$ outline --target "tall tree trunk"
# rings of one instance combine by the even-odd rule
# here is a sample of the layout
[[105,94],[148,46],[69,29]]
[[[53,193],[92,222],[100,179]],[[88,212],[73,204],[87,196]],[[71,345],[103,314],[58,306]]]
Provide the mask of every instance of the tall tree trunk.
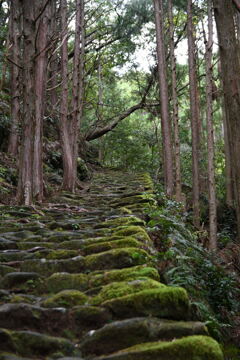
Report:
[[192,160],[193,186],[193,221],[195,226],[198,227],[200,226],[200,216],[199,193],[199,130],[199,121],[198,94],[196,72],[196,62],[194,48],[194,30],[192,8],[192,0],[188,0],[187,6],[188,18],[187,23],[188,45],[189,72],[190,92],[190,106],[191,120],[192,142]]
[[230,148],[230,161],[233,174],[234,184],[234,203],[236,210],[237,218],[238,236],[240,239],[240,163],[239,159],[240,147],[240,129],[239,125],[240,103],[240,80],[239,73],[240,75],[239,47],[235,29],[234,18],[234,14],[235,10],[232,2],[225,0],[214,0],[213,2],[219,42],[223,86],[225,105],[227,126]]
[[154,0],[155,18],[156,34],[157,48],[158,70],[158,75],[160,91],[161,109],[161,116],[162,132],[163,140],[164,162],[164,170],[165,186],[167,195],[172,196],[174,189],[173,162],[172,152],[171,129],[169,115],[169,111],[168,104],[169,100],[168,93],[167,77],[166,70],[166,59],[164,42],[163,23],[163,4],[162,0]]
[[[101,62],[102,60],[100,55],[99,53],[98,60],[98,97],[97,116],[98,120],[101,125],[103,119],[102,118],[103,112],[102,114],[103,108],[103,91],[102,72],[102,66]],[[100,138],[99,142],[99,146],[98,159],[101,164],[104,158],[104,138]]]
[[[58,55],[56,51],[55,50],[51,58],[50,65],[49,77],[50,81],[49,80],[51,90],[49,91],[50,103],[50,109],[53,115],[55,115],[56,107],[58,100],[57,88],[58,84]],[[52,37],[55,38],[57,35],[58,28],[56,19],[57,15],[56,1],[51,1],[51,6],[50,10],[51,18],[50,32]]]
[[174,35],[173,12],[173,7],[172,0],[168,0],[168,12],[169,20],[170,42],[170,52],[171,64],[172,86],[172,90],[173,112],[174,136],[175,160],[175,173],[176,171],[175,190],[176,200],[180,202],[182,197],[181,174],[181,169],[180,148],[179,125],[178,101],[177,94],[177,83],[176,64],[176,60],[174,46]]
[[29,0],[23,0],[23,32],[24,36],[23,49],[23,62],[24,66],[23,73],[23,127],[22,146],[21,150],[18,189],[17,197],[19,202],[24,203],[28,205],[32,204],[35,200],[42,201],[43,195],[43,178],[42,155],[42,133],[46,85],[47,63],[47,41],[49,13],[44,1],[36,3]]
[[61,40],[62,44],[61,51],[61,71],[62,89],[61,94],[60,117],[60,139],[62,148],[63,164],[63,189],[71,191],[72,189],[72,175],[73,171],[72,150],[70,143],[70,138],[68,124],[68,43],[67,38],[68,34],[67,15],[67,0],[61,0],[61,10],[60,8],[61,16]]
[[[33,195],[35,200],[42,201],[43,197],[43,163],[42,159],[43,127],[43,120],[46,100],[45,97],[46,92],[47,72],[47,53],[49,22],[49,9],[45,9],[44,13],[42,15],[36,23],[37,30],[35,42],[36,49],[35,72],[35,116],[34,143],[33,173]],[[36,13],[37,15],[41,12],[44,5],[45,1],[38,1],[38,5]]]
[[33,200],[33,183],[32,179],[33,169],[33,142],[35,115],[35,90],[34,67],[34,63],[33,59],[35,55],[35,3],[31,0],[24,0],[22,4],[23,8],[23,34],[24,38],[23,49],[23,125],[22,142],[20,158],[19,175],[17,199],[19,203],[23,203],[26,205],[32,204]]
[[208,153],[208,179],[209,201],[209,223],[210,237],[209,248],[213,250],[217,249],[217,218],[216,195],[215,177],[214,162],[214,139],[213,116],[213,99],[212,101],[213,88],[212,84],[213,82],[212,59],[213,37],[213,27],[212,0],[208,0],[207,7],[208,5],[208,39],[206,42],[206,53],[205,57],[206,65],[206,89],[207,111],[206,117],[207,119],[207,129],[208,137],[207,135]]
[[230,146],[230,141],[228,127],[229,121],[227,121],[227,114],[225,108],[225,103],[223,98],[222,105],[222,115],[223,121],[224,141],[225,162],[225,167],[226,187],[226,202],[228,206],[233,207],[234,205],[234,190],[233,175],[233,171],[231,167]]
[[20,80],[21,74],[21,36],[21,5],[19,0],[11,1],[11,5],[10,16],[11,17],[10,24],[10,46],[11,48],[10,53],[10,57],[12,62],[10,66],[11,66],[11,127],[8,146],[8,153],[16,157],[18,150],[18,127],[20,123],[20,104],[21,78]]
[[[80,54],[78,68],[78,91],[77,106],[76,117],[73,118],[73,127],[74,131],[73,144],[73,177],[74,181],[73,188],[73,192],[76,185],[77,179],[77,164],[79,148],[79,143],[81,136],[80,131],[82,118],[83,114],[84,94],[84,74],[85,52],[85,13],[84,0],[77,0],[77,13],[80,12],[80,16],[77,15],[77,30],[79,26],[80,39],[78,45],[80,48]],[[78,39],[75,40],[78,42]],[[79,20],[79,25],[78,23]]]
[[[222,114],[223,127],[224,143],[225,165],[226,192],[226,202],[228,206],[233,207],[234,207],[234,189],[233,172],[231,166],[230,145],[230,140],[228,127],[229,125],[229,120],[227,120],[227,115],[228,115],[225,108],[225,102],[224,97],[223,95],[221,100]],[[218,66],[219,78],[220,76],[221,89],[223,89],[222,71],[221,67],[221,63],[219,60]]]

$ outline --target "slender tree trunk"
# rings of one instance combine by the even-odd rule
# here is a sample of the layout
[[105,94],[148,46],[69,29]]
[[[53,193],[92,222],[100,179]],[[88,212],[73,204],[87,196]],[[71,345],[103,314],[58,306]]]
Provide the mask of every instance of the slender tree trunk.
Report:
[[172,0],[168,0],[168,10],[169,20],[170,42],[170,52],[171,64],[172,86],[173,113],[174,134],[175,162],[175,173],[176,171],[175,190],[176,200],[180,202],[182,197],[181,174],[181,167],[180,148],[179,125],[178,103],[177,92],[177,84],[176,63],[176,59],[174,49],[174,35],[173,12],[173,7]]
[[20,158],[19,175],[17,199],[19,203],[23,203],[26,205],[32,204],[33,200],[33,183],[32,179],[33,169],[33,133],[35,118],[35,90],[34,67],[33,59],[35,55],[35,6],[33,0],[24,0],[22,4],[23,8],[23,35],[24,37],[23,52],[23,125],[22,142]]
[[240,147],[240,129],[239,125],[240,103],[240,75],[239,47],[235,29],[234,18],[235,9],[232,2],[225,0],[213,0],[219,43],[222,75],[224,96],[226,115],[228,138],[229,136],[230,162],[233,175],[234,185],[234,204],[236,209],[238,232],[238,236],[240,239],[240,163],[239,159]]
[[[98,120],[101,125],[102,122],[103,100],[103,91],[102,74],[102,70],[101,57],[99,54],[98,61],[98,97],[97,116]],[[99,143],[99,154],[98,159],[99,157],[99,161],[101,164],[104,158],[104,138],[100,138]]]
[[192,10],[192,0],[188,0],[187,6],[188,18],[187,24],[188,42],[189,73],[190,91],[190,105],[192,140],[192,162],[193,184],[193,221],[195,226],[198,227],[200,226],[200,216],[199,193],[199,120],[198,97],[197,99],[198,92],[197,88],[196,67],[196,63],[194,51],[194,30]]
[[[233,172],[231,167],[230,146],[230,140],[228,127],[229,125],[229,120],[227,120],[227,115],[228,115],[225,108],[225,102],[224,97],[223,95],[221,100],[222,114],[223,127],[224,143],[225,163],[225,167],[226,189],[226,202],[228,206],[233,207],[234,207],[234,189]],[[220,76],[221,89],[223,89],[222,71],[221,67],[221,63],[219,60],[218,66],[219,78]]]
[[74,53],[73,61],[72,90],[72,105],[71,122],[69,123],[70,129],[71,143],[73,148],[74,136],[74,134],[76,129],[76,125],[78,117],[79,109],[79,73],[80,55],[81,33],[81,0],[76,0],[76,9],[75,30]]
[[[50,90],[49,94],[50,100],[50,109],[53,114],[55,114],[56,106],[58,99],[57,89],[58,81],[58,56],[57,52],[54,52],[51,59],[50,63],[50,67],[49,76],[50,82],[49,80],[51,90]],[[56,37],[57,35],[57,22],[56,18],[57,16],[56,1],[51,1],[51,6],[50,10],[51,18],[50,32],[51,36]]]
[[61,93],[60,118],[60,139],[62,148],[63,164],[63,189],[71,191],[72,189],[72,177],[73,169],[72,154],[72,150],[70,142],[69,130],[68,125],[68,43],[67,38],[68,34],[67,15],[67,0],[61,0],[61,40],[62,44],[61,51],[61,71],[62,89]]
[[170,124],[168,103],[169,101],[166,68],[166,59],[164,43],[163,22],[163,4],[162,0],[154,0],[155,18],[156,33],[157,47],[158,71],[158,75],[160,91],[161,109],[161,119],[164,150],[164,170],[165,186],[167,195],[172,196],[174,189],[173,162],[172,149],[171,132],[171,128]]
[[231,166],[230,149],[229,136],[229,132],[227,128],[229,123],[226,118],[227,116],[225,108],[224,98],[222,104],[222,113],[223,121],[224,141],[225,162],[225,167],[226,187],[226,202],[228,206],[233,207],[234,205],[234,191],[233,176],[233,172]]
[[[44,12],[36,23],[37,30],[35,42],[36,49],[35,72],[35,116],[34,143],[33,173],[33,195],[35,200],[42,201],[43,197],[43,171],[42,150],[43,138],[42,140],[43,132],[43,120],[45,108],[46,99],[45,98],[46,91],[47,73],[47,53],[46,49],[48,44],[49,24],[49,12],[46,8]],[[42,9],[44,5],[45,1],[38,1],[38,5],[36,13],[38,15]]]
[[77,32],[80,36],[80,39],[75,39],[76,44],[75,48],[77,54],[80,50],[78,66],[78,73],[75,75],[79,77],[77,82],[78,86],[76,104],[77,108],[76,109],[76,113],[73,119],[73,153],[73,186],[72,191],[74,191],[76,186],[77,178],[77,163],[79,148],[80,130],[83,113],[84,89],[84,72],[85,50],[85,19],[84,4],[84,0],[77,0],[77,15],[76,28]]
[[212,65],[213,32],[213,27],[212,0],[208,0],[207,7],[208,5],[208,39],[206,43],[206,53],[205,57],[206,65],[206,86],[207,114],[206,113],[207,121],[207,129],[208,137],[207,135],[208,153],[208,178],[209,200],[209,223],[210,237],[209,248],[216,251],[217,245],[217,217],[216,194],[215,178],[214,161],[214,139],[213,116],[213,102],[212,98],[213,88],[212,84],[213,80]]
[[11,16],[10,25],[10,44],[11,48],[10,53],[10,57],[12,61],[11,65],[11,127],[8,146],[8,153],[16,157],[18,150],[18,127],[20,123],[20,108],[21,74],[21,70],[20,66],[22,65],[21,60],[21,5],[19,0],[16,0],[11,3],[10,18]]

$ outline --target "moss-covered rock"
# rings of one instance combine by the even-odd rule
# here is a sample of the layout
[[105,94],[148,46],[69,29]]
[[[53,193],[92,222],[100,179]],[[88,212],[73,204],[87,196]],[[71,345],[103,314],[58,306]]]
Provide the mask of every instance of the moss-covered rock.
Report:
[[223,360],[223,355],[219,345],[216,341],[209,337],[205,336],[190,336],[182,339],[169,342],[156,342],[143,344],[128,348],[120,352],[107,356],[103,356],[97,359],[106,360],[174,360],[186,360],[184,359],[193,360]]
[[94,227],[97,228],[105,228],[123,226],[135,225],[138,226],[145,226],[145,222],[142,220],[134,216],[128,216],[124,217],[117,217],[106,221],[99,224]]
[[58,307],[65,307],[67,308],[72,307],[78,305],[83,305],[88,301],[88,297],[83,293],[77,290],[64,290],[48,298],[44,301],[42,302],[42,306],[51,308]]
[[61,260],[48,260],[44,259],[36,260],[27,260],[21,263],[20,267],[21,271],[33,271],[43,275],[50,275],[57,272],[61,272],[78,273],[85,269],[85,261],[84,257],[80,256],[78,256],[73,258]]
[[0,353],[0,360],[32,360],[29,358],[24,357],[24,358],[13,354],[7,353]]
[[141,245],[141,243],[132,237],[128,237],[118,240],[114,240],[103,242],[94,243],[94,244],[83,247],[84,254],[88,255],[91,254],[107,251],[112,249],[121,248],[134,247],[139,248]]
[[165,287],[158,289],[152,289],[146,290],[114,299],[106,301],[102,304],[113,312],[113,314],[119,318],[126,318],[136,316],[147,316],[147,315],[170,319],[177,320],[184,320],[188,319],[189,313],[189,300],[186,292],[183,288],[171,287]]
[[104,252],[97,254],[86,256],[85,261],[86,269],[93,270],[114,269],[119,269],[127,267],[139,265],[148,263],[150,260],[150,258],[146,251],[140,249],[132,248],[126,248],[122,249],[116,249]]
[[101,272],[91,274],[89,281],[89,287],[96,287],[119,281],[129,281],[133,280],[150,278],[154,280],[159,281],[160,279],[158,272],[155,268],[149,267],[145,265],[138,265],[140,266],[129,267],[131,268],[126,268],[118,270],[114,270]]
[[16,269],[14,267],[5,265],[0,265],[0,276],[4,276],[9,273],[14,272]]
[[57,352],[61,351],[64,355],[71,355],[75,353],[75,348],[73,344],[69,341],[62,338],[55,337],[49,336],[42,334],[29,331],[11,331],[3,329],[0,329],[0,340],[2,351],[6,351],[15,352],[20,355],[27,356],[40,357],[45,356],[52,355]]
[[67,250],[63,249],[61,250],[55,250],[50,252],[46,257],[46,259],[50,260],[61,259],[66,259],[78,256],[79,254],[80,253],[76,250]]
[[111,314],[106,308],[88,305],[83,305],[85,306],[77,306],[73,308],[70,312],[70,315],[72,319],[77,332],[84,330],[92,329],[96,329],[111,321],[112,320],[112,316]]
[[27,282],[36,280],[40,278],[40,276],[38,273],[34,272],[14,272],[6,274],[1,282],[1,286],[4,288],[10,288],[23,286]]
[[83,291],[87,290],[88,286],[88,275],[84,274],[79,274],[59,273],[55,273],[46,279],[46,286],[48,291],[52,293],[54,293],[58,292],[62,290],[70,289],[74,289],[78,290]]
[[130,281],[118,282],[114,282],[108,285],[104,286],[97,296],[95,297],[91,300],[92,304],[100,304],[108,300],[121,297],[127,295],[133,294],[138,292],[141,291],[149,289],[157,289],[166,287],[166,285],[162,284],[159,282],[152,279],[146,279],[139,279]]
[[145,318],[134,318],[121,321],[116,321],[106,325],[102,328],[93,332],[86,334],[81,343],[81,350],[84,355],[88,355],[93,354],[98,355],[107,354],[127,348],[134,345],[152,341],[163,340],[170,340],[186,336],[197,335],[208,335],[206,327],[204,324],[197,322],[188,322],[164,320],[151,317]]
[[42,242],[18,242],[17,245],[18,249],[21,250],[31,250],[33,252],[37,251],[38,248],[47,248],[52,249],[56,248],[57,245],[54,243],[49,242],[45,242],[41,241]]
[[130,225],[132,226],[123,227],[119,227],[114,230],[114,233],[113,231],[114,236],[118,236],[122,237],[125,236],[129,236],[133,237],[138,240],[143,242],[145,244],[152,244],[152,242],[150,238],[147,233],[142,227],[138,226]]

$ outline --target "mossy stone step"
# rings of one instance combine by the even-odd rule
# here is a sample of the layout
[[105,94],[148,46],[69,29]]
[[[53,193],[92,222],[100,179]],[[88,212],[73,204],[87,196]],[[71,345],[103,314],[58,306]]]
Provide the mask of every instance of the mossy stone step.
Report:
[[141,249],[140,249],[130,247],[126,248],[115,249],[96,254],[85,256],[85,265],[86,269],[91,270],[118,269],[139,265],[148,263],[150,262],[150,258],[147,252]]
[[150,289],[141,291],[134,294],[127,295],[110,300],[105,301],[102,305],[108,308],[113,314],[117,318],[123,319],[140,316],[153,316],[175,320],[188,320],[189,314],[189,301],[186,290],[182,288],[172,287],[166,287],[156,289]]
[[87,303],[88,301],[88,296],[87,296],[83,293],[77,290],[71,289],[67,289],[69,290],[63,290],[58,293],[54,295],[49,297],[40,304],[44,307],[51,308],[63,307],[66,308],[70,308],[77,305],[83,305]]
[[10,288],[17,287],[23,285],[27,282],[36,280],[40,278],[40,276],[38,273],[34,272],[13,272],[6,274],[0,283],[0,286],[4,288]]
[[61,353],[64,355],[76,355],[76,350],[74,344],[67,340],[63,338],[54,337],[42,334],[36,332],[26,331],[12,331],[4,329],[0,329],[0,342],[2,351],[13,352],[23,356],[32,356],[36,358],[52,355],[57,353]]
[[88,289],[88,285],[89,277],[87,274],[80,274],[60,273],[54,273],[49,277],[45,280],[44,289],[45,289],[51,293],[55,293],[63,290],[72,289],[83,291],[85,291]]
[[140,265],[136,266],[133,266],[133,267],[115,270],[98,272],[93,272],[90,277],[89,282],[89,287],[96,287],[105,285],[110,284],[114,282],[121,281],[130,281],[140,279],[144,279],[149,278],[154,280],[159,281],[160,279],[158,272],[155,268],[145,265]]
[[146,279],[138,279],[130,281],[114,282],[103,287],[100,291],[97,296],[93,297],[94,298],[90,300],[92,304],[98,305],[103,303],[106,301],[117,298],[127,295],[134,294],[144,290],[151,289],[159,289],[166,288],[166,285],[162,284],[159,282],[152,279],[144,278]]
[[132,237],[125,237],[127,238],[122,238],[118,240],[114,240],[102,242],[93,243],[93,244],[86,246],[84,246],[82,250],[85,256],[86,255],[95,254],[113,249],[120,248],[129,248],[127,247],[135,248],[139,248],[143,245],[141,243]]
[[43,308],[39,306],[25,303],[12,303],[14,304],[8,303],[0,306],[0,328],[5,328],[15,330],[19,330],[28,329],[47,332],[51,334],[61,334],[68,325],[69,324],[67,312],[63,309],[55,308],[53,309]]
[[0,360],[32,360],[29,358],[23,357],[25,358],[12,354],[8,353],[4,353],[0,352]]
[[99,355],[108,354],[139,344],[152,341],[165,340],[170,340],[186,336],[197,335],[209,335],[206,327],[203,323],[197,322],[172,321],[149,317],[146,318],[134,318],[121,321],[116,321],[106,325],[100,329],[93,332],[92,331],[85,335],[81,343],[81,352],[85,355]]
[[134,346],[108,356],[103,356],[93,359],[96,360],[187,360],[223,360],[223,355],[219,345],[216,341],[209,337],[205,336],[191,336],[169,342],[159,342],[147,343]]
[[26,260],[22,262],[21,261],[20,267],[21,271],[25,271],[27,272],[31,270],[38,273],[42,275],[49,276],[53,274],[54,273],[62,271],[65,272],[74,273],[78,273],[84,270],[85,268],[85,262],[84,257],[80,256],[64,260],[52,260],[40,259]]

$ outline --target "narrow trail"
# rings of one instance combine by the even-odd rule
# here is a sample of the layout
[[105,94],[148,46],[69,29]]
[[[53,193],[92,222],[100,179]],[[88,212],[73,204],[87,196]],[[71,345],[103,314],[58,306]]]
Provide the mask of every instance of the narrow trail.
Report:
[[62,192],[51,199],[40,208],[1,206],[0,239],[0,360],[40,359],[149,360],[219,360],[223,359],[219,346],[208,334],[204,324],[190,321],[190,306],[188,296],[184,289],[171,287],[162,284],[153,260],[154,247],[145,229],[145,224],[141,217],[142,210],[152,198],[152,183],[147,174],[134,175],[111,171],[106,171],[101,173],[96,173],[89,189],[83,194],[71,194]]

